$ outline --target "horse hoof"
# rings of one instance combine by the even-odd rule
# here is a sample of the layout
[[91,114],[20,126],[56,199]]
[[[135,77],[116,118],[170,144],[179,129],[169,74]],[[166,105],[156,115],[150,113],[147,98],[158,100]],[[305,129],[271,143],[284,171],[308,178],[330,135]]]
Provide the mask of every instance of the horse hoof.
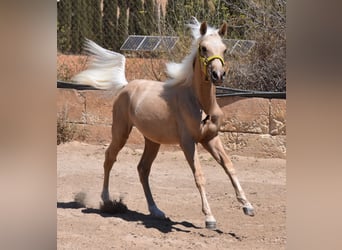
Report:
[[207,229],[212,229],[210,230],[216,229],[216,221],[206,221],[205,224]]
[[161,219],[165,219],[166,217],[165,213],[161,211],[158,207],[154,206],[151,206],[149,210],[150,210],[150,213],[153,217]]
[[244,206],[243,209],[244,214],[250,216],[254,217],[252,216],[256,215],[254,213],[254,208],[251,206]]
[[151,216],[158,219],[166,219],[167,218],[165,214],[162,212],[160,213],[151,213]]

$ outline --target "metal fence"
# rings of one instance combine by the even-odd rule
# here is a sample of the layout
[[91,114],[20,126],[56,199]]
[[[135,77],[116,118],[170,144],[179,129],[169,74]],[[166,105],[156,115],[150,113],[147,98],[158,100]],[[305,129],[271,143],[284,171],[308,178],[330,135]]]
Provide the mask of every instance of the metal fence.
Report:
[[65,54],[77,54],[82,52],[82,45],[85,38],[93,40],[105,48],[118,51],[128,35],[154,35],[162,33],[161,28],[163,21],[163,11],[160,9],[165,8],[165,1],[145,0],[146,1],[132,0],[61,0],[57,2],[58,18],[57,29],[58,51]]
[[[57,5],[57,49],[58,53],[57,72],[57,79],[67,82],[72,76],[85,68],[88,59],[83,54],[83,46],[85,38],[91,39],[104,48],[114,51],[119,51],[131,57],[144,58],[150,63],[153,59],[179,61],[187,54],[191,43],[190,35],[184,27],[185,23],[189,21],[189,15],[195,15],[200,20],[207,20],[210,25],[217,26],[224,20],[228,21],[229,25],[228,37],[225,41],[228,47],[227,59],[230,68],[224,86],[241,89],[250,89],[262,91],[286,91],[285,18],[286,0],[271,0],[266,9],[257,5],[252,5],[256,1],[244,0],[235,1],[215,0],[209,1],[153,0],[58,0]],[[177,37],[177,43],[171,50],[163,51],[158,50],[146,51],[121,50],[125,41],[130,35],[158,37]],[[158,66],[147,67],[143,76],[159,80],[163,70]],[[205,15],[205,8],[198,3],[212,2],[211,10]]]
[[[201,0],[193,1],[170,1],[168,9],[171,14],[167,12],[167,1],[157,0],[71,0],[61,0],[57,2],[58,13],[57,32],[57,43],[59,52],[65,54],[77,54],[82,53],[82,48],[85,38],[91,39],[103,47],[110,50],[119,51],[128,36],[136,36],[171,37],[186,36],[184,25],[190,20],[189,13],[183,13],[187,15],[177,16],[182,13],[176,14],[176,9],[180,7],[180,3],[184,3],[182,7],[196,16],[201,16],[204,6],[201,7],[197,2],[206,2]],[[249,45],[241,39],[230,39],[228,43],[232,47],[249,47],[254,46],[255,41],[249,41]],[[222,22],[216,19],[217,14],[211,14],[206,19],[212,19],[209,24],[217,26],[216,22]],[[212,1],[218,4],[225,1]],[[242,28],[235,26],[234,31]],[[176,18],[177,22],[174,22],[171,18]],[[234,32],[231,27],[229,32],[234,33]],[[226,12],[222,17],[228,15]],[[190,7],[196,7],[196,10]]]
[[[237,89],[225,87],[216,87],[217,93],[216,92],[216,97],[238,96],[241,97],[257,97],[261,98],[278,99],[286,99],[286,92],[279,92],[259,91],[247,90]],[[66,89],[87,90],[99,90],[94,87],[85,85],[75,84],[74,84],[70,82],[61,81],[57,81],[57,88]]]

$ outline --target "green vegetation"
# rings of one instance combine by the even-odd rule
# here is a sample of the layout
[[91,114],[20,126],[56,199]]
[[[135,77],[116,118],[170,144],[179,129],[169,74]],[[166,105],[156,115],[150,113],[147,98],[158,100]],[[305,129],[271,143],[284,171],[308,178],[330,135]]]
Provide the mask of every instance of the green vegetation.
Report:
[[68,54],[78,54],[82,52],[84,38],[89,38],[107,49],[118,51],[128,35],[170,35],[179,37],[179,41],[172,52],[137,53],[136,56],[165,58],[169,60],[179,60],[187,54],[190,45],[191,39],[185,25],[189,21],[191,16],[196,16],[198,20],[206,20],[210,25],[218,27],[224,19],[229,25],[227,37],[231,39],[255,40],[256,44],[249,54],[244,56],[227,55],[227,60],[230,68],[225,85],[238,88],[272,91],[286,91],[286,38],[285,34],[286,22],[286,0],[168,0],[164,10],[155,0],[60,0],[57,4],[58,15],[57,32],[57,47],[59,53]]

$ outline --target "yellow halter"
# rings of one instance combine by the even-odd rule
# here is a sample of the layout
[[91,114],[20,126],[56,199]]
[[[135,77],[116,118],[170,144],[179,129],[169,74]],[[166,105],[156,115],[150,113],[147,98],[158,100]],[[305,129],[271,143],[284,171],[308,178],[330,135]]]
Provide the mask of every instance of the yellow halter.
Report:
[[198,52],[198,56],[201,63],[203,67],[200,68],[202,68],[202,72],[204,73],[206,81],[208,81],[208,72],[207,68],[210,62],[216,59],[219,59],[224,67],[225,64],[224,59],[220,56],[219,55],[215,55],[210,57],[206,57],[201,55],[200,48],[199,48]]

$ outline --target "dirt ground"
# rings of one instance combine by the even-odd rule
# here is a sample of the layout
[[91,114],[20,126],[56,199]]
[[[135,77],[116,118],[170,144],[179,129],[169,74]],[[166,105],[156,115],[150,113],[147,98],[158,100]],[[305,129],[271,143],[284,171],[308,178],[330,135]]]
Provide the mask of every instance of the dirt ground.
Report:
[[[240,205],[236,199],[233,187],[222,169],[207,152],[200,150],[200,158],[207,183],[206,188],[209,202],[213,213],[217,221],[217,230],[210,230],[205,228],[200,199],[191,171],[182,152],[176,148],[161,148],[152,168],[150,179],[151,189],[157,204],[168,216],[170,220],[161,220],[153,218],[149,215],[141,184],[140,184],[136,167],[144,149],[135,145],[126,145],[120,153],[111,173],[110,186],[111,196],[116,199],[122,198],[129,211],[122,214],[110,214],[99,211],[100,195],[102,186],[103,172],[102,167],[106,145],[91,145],[77,142],[73,142],[57,146],[57,243],[58,249],[216,249],[285,249],[286,239],[286,161],[282,159],[265,159],[230,155],[235,165],[239,179],[249,200],[253,205],[257,214],[253,217],[245,216]],[[75,201],[75,196],[80,193],[86,194],[85,207],[80,207]]]

